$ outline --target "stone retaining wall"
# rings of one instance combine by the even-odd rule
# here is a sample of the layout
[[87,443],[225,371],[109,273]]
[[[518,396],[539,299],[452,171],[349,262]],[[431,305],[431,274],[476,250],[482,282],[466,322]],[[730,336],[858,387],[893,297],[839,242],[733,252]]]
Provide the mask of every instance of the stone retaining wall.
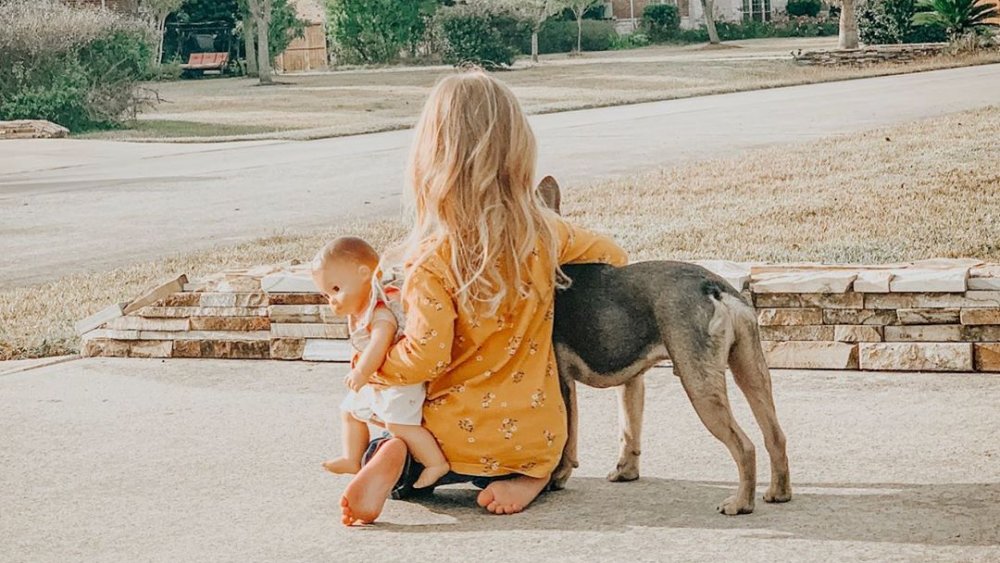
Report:
[[[985,264],[977,260],[938,260],[876,266],[801,264],[770,265],[711,261],[698,262],[739,288],[756,306],[765,353],[772,368],[909,371],[1000,372],[1000,264]],[[83,337],[82,354],[91,356],[265,359],[349,362],[351,355],[345,319],[333,316],[321,295],[315,293],[307,266],[291,264],[226,272],[190,282],[184,276],[165,282],[129,304],[115,304],[76,325]]]
[[836,65],[864,65],[889,62],[894,63],[904,63],[941,54],[947,45],[943,43],[934,43],[930,44],[882,45],[846,50],[824,50],[792,53],[793,57],[798,64],[825,66]]

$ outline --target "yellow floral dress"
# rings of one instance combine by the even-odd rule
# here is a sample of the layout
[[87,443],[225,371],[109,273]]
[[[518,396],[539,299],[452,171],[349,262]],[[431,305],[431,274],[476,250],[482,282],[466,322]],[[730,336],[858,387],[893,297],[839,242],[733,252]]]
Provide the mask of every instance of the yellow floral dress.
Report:
[[[516,473],[537,477],[547,477],[558,463],[567,437],[567,424],[552,344],[554,290],[551,273],[554,267],[536,252],[529,263],[526,282],[535,289],[526,297],[516,297],[493,317],[456,311],[454,297],[456,285],[441,251],[408,275],[402,292],[406,322],[404,335],[391,349],[374,382],[392,386],[429,382],[423,412],[425,425],[437,439],[454,472],[474,476],[495,476]],[[626,265],[626,253],[610,239],[557,220],[561,264],[597,262]]]

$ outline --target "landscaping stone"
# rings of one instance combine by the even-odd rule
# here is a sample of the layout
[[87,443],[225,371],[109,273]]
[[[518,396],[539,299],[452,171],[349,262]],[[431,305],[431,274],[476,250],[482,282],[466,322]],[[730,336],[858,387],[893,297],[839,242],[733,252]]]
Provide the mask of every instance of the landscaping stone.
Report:
[[273,323],[270,328],[271,338],[308,338],[331,339],[344,339],[348,337],[347,325],[341,324],[301,323]]
[[124,314],[125,303],[118,303],[110,306],[78,322],[74,326],[77,334],[82,335],[99,327],[111,320],[120,317]]
[[747,285],[751,277],[751,264],[721,260],[702,260],[691,262],[703,267],[724,279],[738,291],[742,291]]
[[850,343],[861,342],[878,342],[882,341],[883,332],[883,327],[876,326],[838,325],[834,327],[834,340],[840,342],[846,342]]
[[830,341],[834,340],[834,326],[760,326],[760,334],[762,340],[776,341]]
[[964,292],[967,288],[966,280],[968,276],[968,268],[943,270],[933,269],[903,269],[893,271],[893,276],[890,285],[890,292],[919,292],[923,293],[936,292]]
[[1000,291],[1000,264],[990,264],[971,268],[969,273],[968,286],[968,290],[981,290]]
[[270,302],[266,293],[225,293],[213,292],[211,293],[200,293],[198,302],[194,304],[203,307],[255,307],[268,306]]
[[978,343],[974,344],[974,363],[976,371],[989,372],[1000,372],[1000,343]]
[[270,330],[271,322],[268,318],[260,317],[192,317],[190,320],[190,329],[193,331],[265,331]]
[[955,324],[959,323],[960,313],[959,309],[951,308],[953,309],[898,309],[896,312],[900,324],[907,325],[938,324]]
[[1000,325],[1000,309],[962,309],[960,315],[960,323],[963,325]]
[[305,349],[305,339],[291,338],[272,338],[270,342],[270,355],[271,359],[282,360],[301,360]]
[[974,303],[973,307],[985,307],[1000,308],[1000,291],[974,291],[965,292],[965,297],[969,302]]
[[183,290],[183,286],[187,283],[187,279],[185,275],[180,276],[162,283],[146,292],[146,293],[128,304],[123,311],[124,315],[129,315],[145,307],[153,304],[173,294]]
[[823,50],[792,53],[795,62],[799,64],[817,66],[836,66],[841,65],[860,66],[884,63],[904,63],[941,54],[945,48],[946,44],[915,44],[913,45],[886,45],[868,46],[856,49]]
[[269,293],[307,293],[316,291],[316,287],[309,274],[296,274],[288,272],[282,272],[278,273],[270,274],[261,279],[260,284],[262,290]]
[[332,311],[328,305],[271,305],[268,309],[268,315],[272,322],[279,323],[318,323],[341,324],[346,323],[346,318],[337,316]]
[[[701,265],[725,278],[754,306],[769,366],[782,368],[924,370],[995,369],[1000,341],[1000,289],[974,280],[993,280],[1000,272],[1000,264],[981,264],[978,260],[946,259],[882,266],[807,264],[766,265],[704,260]],[[347,338],[346,318],[335,316],[323,296],[313,289],[308,268],[287,264],[226,271],[187,283],[180,277],[160,285],[133,302],[127,315],[124,304],[108,308],[80,322],[83,354],[126,357],[257,358],[349,362],[355,353]],[[967,275],[968,291],[954,282]],[[925,290],[948,288],[954,291],[917,291],[919,282]],[[278,292],[262,291],[264,285]]]
[[758,319],[758,323],[763,326],[813,325],[818,325],[823,324],[823,317],[822,310],[817,308],[766,308],[757,310]]
[[890,310],[854,309],[825,309],[823,312],[823,320],[824,324],[833,325],[875,325],[880,326],[896,324],[899,322],[896,311]]
[[105,324],[107,328],[113,330],[163,331],[186,331],[190,329],[190,324],[188,319],[184,318],[150,318],[130,316],[124,316],[112,320]]
[[884,341],[889,342],[959,342],[963,340],[962,327],[958,325],[916,325],[914,326],[886,326],[884,330]]
[[144,317],[169,318],[190,317],[268,317],[268,307],[157,307],[153,306],[140,309],[137,314]]
[[264,340],[196,340],[174,341],[173,346],[173,357],[180,358],[206,358],[229,359],[270,359],[270,342],[268,338]]
[[864,309],[864,296],[859,293],[827,294],[790,293],[784,294],[765,294],[754,294],[754,302],[757,308],[813,308],[836,309]]
[[[864,309],[893,309],[934,308],[963,308],[986,307],[998,307],[985,298],[975,299],[967,298],[966,294],[975,292],[969,292],[965,294],[957,293],[901,293],[879,294],[864,294]],[[980,292],[984,293],[1000,293],[1000,292]]]
[[772,368],[805,369],[858,369],[857,345],[839,342],[777,342],[763,341],[762,345],[768,366]]
[[890,284],[892,277],[891,271],[877,270],[865,270],[858,273],[853,285],[854,292],[873,293],[888,293],[890,290]]
[[186,292],[175,293],[166,297],[155,303],[156,306],[173,307],[186,307],[199,306],[201,293],[191,292],[184,291]]
[[751,279],[751,289],[756,293],[846,293],[857,276],[855,272],[831,271],[813,271],[811,272],[801,272],[762,274]]
[[969,342],[1000,342],[1000,325],[970,325],[961,327],[962,335],[962,339]]
[[171,357],[173,345],[171,341],[125,341],[105,339],[92,339],[84,342],[81,353],[85,357],[117,357],[148,358],[164,358]]
[[14,120],[10,121],[0,121],[0,139],[41,139],[64,138],[68,136],[69,132],[67,128],[52,122],[45,120]]
[[321,293],[273,293],[269,295],[270,305],[280,306],[289,305],[328,305],[327,299]]
[[328,361],[335,362],[350,362],[354,354],[354,349],[348,341],[344,340],[312,339],[308,339],[305,344],[302,356],[302,360],[324,362]]
[[859,343],[860,365],[861,370],[892,371],[951,371],[956,372],[971,371],[973,367],[971,343]]

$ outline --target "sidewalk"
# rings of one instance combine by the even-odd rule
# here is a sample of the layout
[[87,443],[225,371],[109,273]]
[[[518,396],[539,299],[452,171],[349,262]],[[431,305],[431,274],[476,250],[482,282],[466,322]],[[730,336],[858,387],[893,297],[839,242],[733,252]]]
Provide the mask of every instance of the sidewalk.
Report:
[[[735,488],[736,468],[725,449],[700,424],[675,377],[662,368],[648,374],[641,480],[633,483],[609,483],[602,478],[617,459],[616,393],[585,388],[581,392],[581,466],[564,492],[549,494],[523,514],[505,517],[489,516],[474,506],[475,491],[463,488],[444,489],[427,505],[391,501],[380,524],[364,529],[342,529],[337,520],[337,498],[347,479],[324,474],[318,463],[338,449],[337,411],[344,365],[272,362],[84,359],[0,376],[0,561],[334,561],[440,560],[733,561],[897,559],[913,560],[994,561],[1000,558],[1000,467],[1000,376],[779,371],[773,373],[778,414],[787,433],[795,499],[787,505],[768,505],[759,500],[754,515],[722,517],[713,508]],[[757,445],[760,482],[770,475],[762,441],[742,397],[731,387],[736,416]]]

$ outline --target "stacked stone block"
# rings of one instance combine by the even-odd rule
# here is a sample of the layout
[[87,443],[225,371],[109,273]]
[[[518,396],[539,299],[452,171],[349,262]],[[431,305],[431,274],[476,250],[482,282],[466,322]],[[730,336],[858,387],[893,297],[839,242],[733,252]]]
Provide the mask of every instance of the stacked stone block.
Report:
[[[715,261],[698,262],[736,287],[756,307],[762,342],[768,364],[774,368],[904,371],[1000,372],[1000,264],[985,264],[977,260],[938,259],[882,266],[802,264],[765,265]],[[265,359],[321,361],[348,361],[352,355],[345,319],[333,315],[322,296],[315,292],[307,267],[294,263],[230,271],[190,282],[183,276],[164,282],[129,304],[117,304],[77,324],[83,337],[83,355],[93,356]]]

